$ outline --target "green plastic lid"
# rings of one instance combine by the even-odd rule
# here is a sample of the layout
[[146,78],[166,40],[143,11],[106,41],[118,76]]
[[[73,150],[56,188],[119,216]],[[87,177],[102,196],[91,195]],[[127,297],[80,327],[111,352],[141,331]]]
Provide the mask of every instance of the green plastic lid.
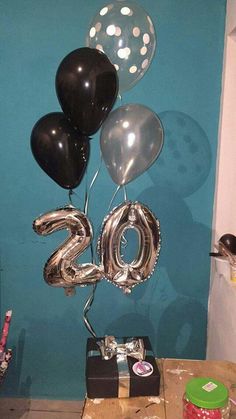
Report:
[[228,402],[228,390],[225,385],[218,381],[214,379],[207,377],[199,377],[191,379],[186,385],[186,398],[195,405],[199,407],[203,407],[211,409],[220,408],[226,406]]

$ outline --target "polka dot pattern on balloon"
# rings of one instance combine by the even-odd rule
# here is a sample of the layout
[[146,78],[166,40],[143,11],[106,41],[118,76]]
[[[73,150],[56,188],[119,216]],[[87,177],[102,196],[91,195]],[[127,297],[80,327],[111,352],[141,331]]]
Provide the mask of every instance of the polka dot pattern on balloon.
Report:
[[149,44],[150,40],[150,37],[148,33],[145,33],[143,36],[143,40],[144,44]]
[[108,7],[104,7],[104,8],[100,10],[100,15],[102,16],[106,15],[106,14],[108,11]]
[[120,11],[122,15],[130,15],[131,12],[132,14],[132,10],[128,7],[122,7]]
[[147,52],[147,47],[145,46],[140,49],[140,53],[141,55],[145,55]]
[[97,32],[99,32],[100,31],[102,26],[100,22],[97,22],[95,26],[96,33]]
[[102,45],[98,44],[97,44],[95,48],[103,52],[104,52],[103,49]]
[[136,66],[132,66],[129,68],[129,72],[132,74],[137,72],[137,67]]
[[115,36],[119,36],[118,37],[120,36],[122,32],[120,27],[117,26],[115,32]]
[[118,57],[122,59],[127,59],[129,56],[131,52],[131,51],[128,47],[126,48],[120,48],[117,53]]
[[86,45],[103,51],[114,65],[118,73],[120,93],[131,88],[143,77],[150,65],[156,48],[156,39],[154,26],[150,17],[141,6],[129,0],[116,1],[108,4],[101,8],[91,23],[86,40]]
[[148,65],[148,59],[145,59],[142,63],[142,68],[145,69]]
[[140,32],[141,32],[139,27],[134,27],[132,33],[134,34],[132,35],[136,37],[140,36]]
[[106,31],[107,35],[111,36],[115,34],[116,30],[116,27],[113,25],[109,25],[106,29]]
[[90,37],[93,38],[96,34],[96,28],[94,27],[93,26],[90,30]]

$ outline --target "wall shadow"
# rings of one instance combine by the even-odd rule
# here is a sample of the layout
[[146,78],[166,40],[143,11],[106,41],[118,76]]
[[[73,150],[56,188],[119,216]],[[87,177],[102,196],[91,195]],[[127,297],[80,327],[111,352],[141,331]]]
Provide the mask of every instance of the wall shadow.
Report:
[[164,145],[161,155],[148,171],[153,184],[150,188],[144,191],[138,196],[139,200],[150,207],[160,221],[162,236],[162,249],[159,263],[167,270],[170,281],[178,293],[195,298],[206,299],[208,293],[209,271],[209,253],[211,237],[211,229],[193,219],[190,205],[186,203],[185,198],[195,192],[204,184],[210,171],[212,158],[208,137],[200,125],[188,115],[178,111],[166,111],[159,114],[164,130]]
[[7,397],[11,397],[14,393],[14,397],[18,397],[22,398],[20,410],[15,410],[14,408],[8,407],[11,412],[11,417],[15,419],[21,418],[24,413],[29,411],[30,409],[31,386],[32,382],[30,374],[27,376],[25,380],[22,380],[22,367],[24,359],[25,353],[25,341],[26,333],[25,329],[21,329],[17,342],[17,346],[12,347],[13,354],[12,359],[1,389],[1,398]]
[[177,293],[191,297],[205,300],[208,294],[209,280],[209,254],[211,235],[211,230],[202,224],[194,221],[190,211],[184,200],[169,187],[159,187],[155,186],[148,189],[139,195],[138,199],[155,212],[158,219],[160,220],[161,234],[162,239],[160,257],[157,266],[157,273],[159,266],[166,269],[170,281]]
[[143,315],[139,313],[128,313],[120,317],[112,322],[106,327],[105,331],[105,335],[113,335],[116,337],[131,336],[129,337],[136,336],[145,336],[154,337],[154,329],[152,324],[148,316]]
[[154,163],[148,172],[155,185],[158,178],[158,185],[170,188],[176,192],[179,196],[186,197],[197,191],[204,183],[208,176],[212,162],[212,156],[209,141],[207,135],[198,122],[188,115],[182,112],[168,110],[159,114],[164,130],[164,144],[163,149],[156,163]]
[[31,393],[37,399],[83,400],[85,392],[85,384],[84,380],[85,374],[86,344],[88,333],[82,322],[82,316],[79,308],[78,313],[73,306],[74,302],[65,299],[62,293],[61,300],[67,307],[61,315],[55,315],[49,316],[42,313],[40,317],[30,318],[27,328],[27,340],[25,340],[25,330],[22,330],[19,337],[17,346],[13,349],[13,358],[1,393],[1,397],[10,397],[23,398],[25,402],[24,409],[28,412],[30,405]]
[[9,370],[8,370],[2,394],[6,397],[9,395],[14,394],[20,397],[30,397],[31,377],[27,376],[25,381],[21,381],[22,369],[25,353],[25,344],[26,330],[21,328],[18,338],[17,345],[13,347],[13,354],[11,362],[9,366]]
[[[211,153],[209,141],[205,133],[198,123],[189,116],[180,112],[166,111],[159,115],[164,128],[165,137],[163,150],[157,161],[148,171],[153,185],[139,194],[137,199],[149,207],[160,221],[162,239],[160,257],[154,275],[158,277],[163,271],[171,285],[165,304],[158,308],[153,304],[152,318],[157,317],[155,332],[156,336],[155,346],[158,355],[163,357],[204,358],[206,343],[207,303],[208,299],[210,271],[209,252],[211,241],[211,229],[204,224],[194,220],[191,209],[192,203],[188,205],[185,199],[196,192],[203,185],[207,178],[211,167]],[[202,205],[211,205],[211,203],[202,202]],[[135,292],[132,297],[136,299]],[[195,201],[198,207],[199,202]],[[137,292],[137,302],[139,297]]]
[[194,359],[204,358],[204,349],[206,346],[206,329],[204,330],[203,326],[206,322],[207,316],[207,310],[197,300],[180,296],[170,303],[167,308],[163,312],[160,318],[158,328],[156,334],[156,343],[157,353],[159,357],[171,357],[183,359],[187,358]]
[[[86,356],[86,342],[88,333],[81,320],[82,316],[79,308],[78,313],[73,306],[74,302],[68,299],[66,301],[63,293],[61,298],[66,307],[62,314],[43,317],[32,318],[27,329],[28,339],[27,353],[26,354],[28,361],[28,368],[31,372],[32,382],[32,392],[36,398],[50,399],[73,400],[83,399],[85,392],[85,385],[84,380],[85,372],[84,367]],[[24,386],[21,386],[21,394],[23,397]]]

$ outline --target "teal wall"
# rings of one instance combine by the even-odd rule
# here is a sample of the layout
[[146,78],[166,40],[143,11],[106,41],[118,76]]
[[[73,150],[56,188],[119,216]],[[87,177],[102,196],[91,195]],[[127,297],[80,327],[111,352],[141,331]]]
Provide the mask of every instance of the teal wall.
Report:
[[[162,247],[160,259],[154,274],[146,283],[136,287],[130,296],[123,295],[121,291],[105,281],[99,284],[89,317],[98,335],[111,334],[120,335],[149,335],[157,355],[162,357],[201,358],[205,357],[207,309],[210,261],[208,255],[210,248],[221,81],[225,10],[225,0],[139,0],[140,4],[150,13],[156,29],[158,40],[157,51],[147,74],[133,89],[123,95],[123,103],[131,102],[146,105],[160,116],[165,130],[165,145],[160,157],[150,170],[129,184],[127,190],[129,199],[139,200],[150,207],[160,220],[162,233]],[[55,74],[60,62],[70,51],[83,46],[89,22],[104,2],[99,0],[88,1],[80,0],[1,0],[1,9],[1,68],[0,72],[1,84],[1,166],[1,223],[0,230],[1,252],[1,323],[5,310],[13,308],[13,316],[8,345],[14,348],[14,358],[1,395],[67,399],[82,399],[85,391],[84,377],[85,346],[88,333],[83,323],[83,308],[91,288],[78,288],[75,298],[65,297],[63,290],[51,288],[44,283],[42,273],[45,261],[66,236],[64,231],[48,237],[36,236],[31,227],[33,220],[40,214],[68,203],[68,193],[51,180],[39,167],[33,158],[30,148],[30,133],[35,122],[46,113],[60,110],[54,87]],[[104,166],[92,191],[89,215],[94,227],[95,242],[103,219],[108,212],[108,206],[115,187]],[[98,167],[99,132],[91,142],[92,151],[88,167],[88,183]],[[84,181],[77,189],[73,199],[74,205],[83,208],[85,185]],[[81,259],[88,262],[89,252]],[[116,202],[124,200],[121,194]]]

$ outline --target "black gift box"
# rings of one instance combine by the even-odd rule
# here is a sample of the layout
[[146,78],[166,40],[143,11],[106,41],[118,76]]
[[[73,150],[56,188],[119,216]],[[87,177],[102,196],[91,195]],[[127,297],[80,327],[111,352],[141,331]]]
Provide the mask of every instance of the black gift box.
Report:
[[[153,373],[148,376],[139,376],[134,373],[132,367],[138,360],[128,356],[126,358],[127,374],[123,377],[123,372],[119,370],[119,366],[117,361],[117,357],[115,356],[108,360],[103,360],[97,342],[102,340],[102,338],[88,338],[87,343],[86,378],[87,394],[88,398],[109,398],[126,397],[149,396],[158,396],[160,388],[160,373],[153,354],[150,342],[148,337],[136,337],[139,339],[143,339],[146,355],[145,360],[151,364],[153,368]],[[131,339],[135,339],[137,338],[123,337],[115,340],[125,343]]]

